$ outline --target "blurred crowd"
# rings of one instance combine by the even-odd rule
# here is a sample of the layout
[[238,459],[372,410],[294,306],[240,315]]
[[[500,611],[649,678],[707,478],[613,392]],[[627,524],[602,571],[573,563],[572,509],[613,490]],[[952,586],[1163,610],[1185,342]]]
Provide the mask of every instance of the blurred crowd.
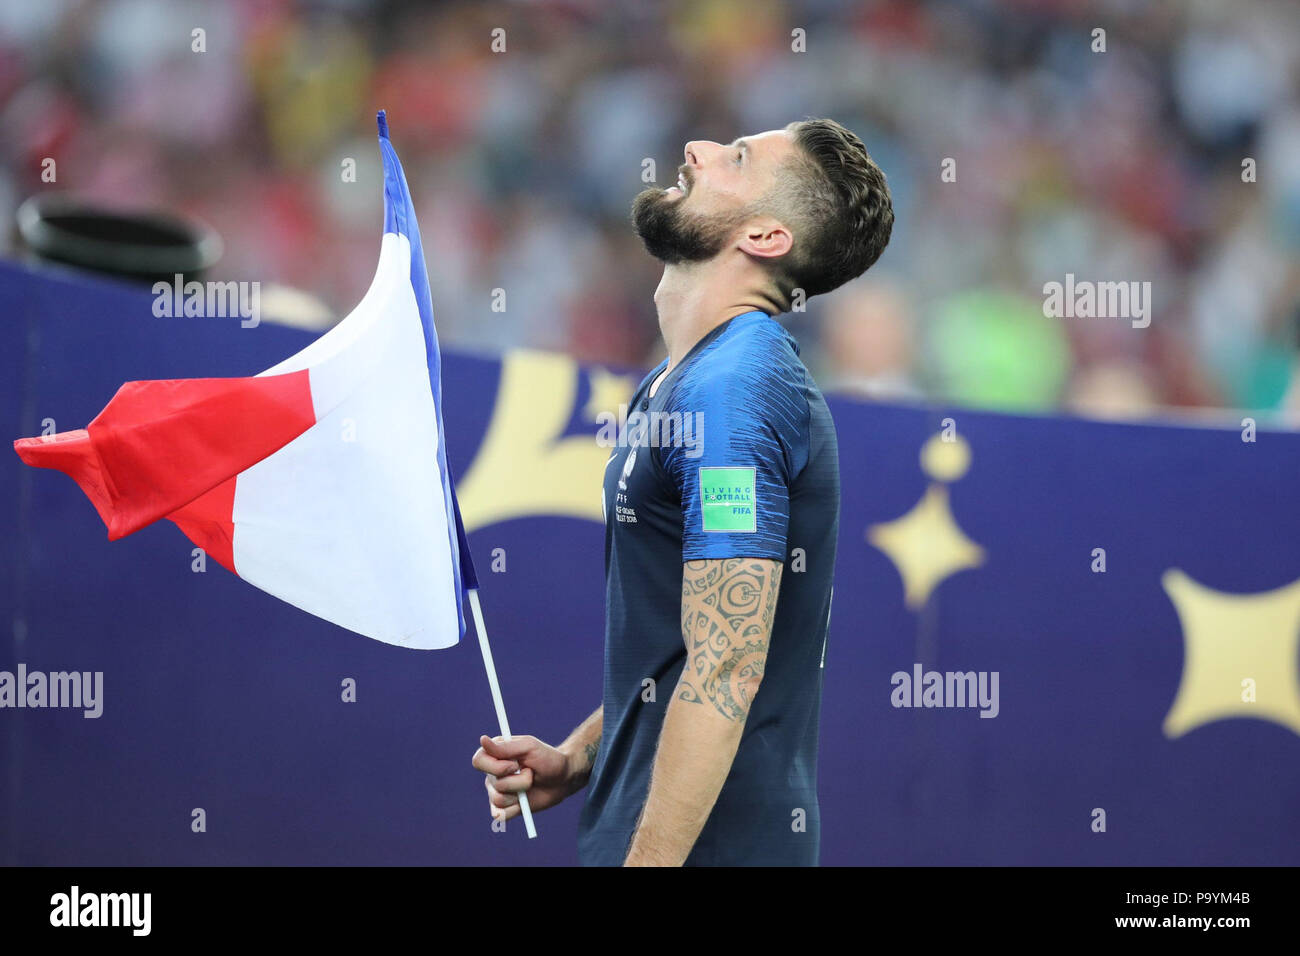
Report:
[[[376,265],[381,204],[373,112],[385,107],[417,203],[443,345],[482,352],[524,346],[565,351],[584,360],[645,367],[664,354],[651,297],[660,271],[630,231],[627,211],[651,159],[658,185],[671,185],[687,139],[731,140],[808,116],[832,116],[859,133],[889,178],[898,222],[889,249],[868,275],[785,318],[823,388],[901,400],[935,399],[995,408],[1131,415],[1170,408],[1300,409],[1300,3],[1290,0],[948,0],[603,2],[596,0],[467,3],[244,0],[8,0],[0,5],[0,213],[9,223],[23,198],[55,187],[121,206],[170,207],[209,221],[225,239],[225,254],[209,277],[283,283],[319,296],[340,317],[363,295]],[[1120,319],[1044,317],[1044,285],[1070,275],[1092,281],[1150,281],[1153,307],[1149,328]],[[40,180],[46,159],[56,160],[57,183]]]

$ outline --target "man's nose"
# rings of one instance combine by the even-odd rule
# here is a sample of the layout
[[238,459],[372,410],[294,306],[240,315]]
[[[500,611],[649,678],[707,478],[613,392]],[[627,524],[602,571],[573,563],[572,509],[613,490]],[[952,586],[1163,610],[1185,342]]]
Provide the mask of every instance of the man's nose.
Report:
[[712,153],[721,148],[720,144],[712,141],[690,141],[685,145],[684,156],[686,164],[699,169]]

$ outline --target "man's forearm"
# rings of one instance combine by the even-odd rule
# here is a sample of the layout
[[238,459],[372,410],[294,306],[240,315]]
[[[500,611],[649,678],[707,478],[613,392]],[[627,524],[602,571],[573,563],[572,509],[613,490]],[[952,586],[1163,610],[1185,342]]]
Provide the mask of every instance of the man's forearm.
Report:
[[713,707],[702,707],[692,702],[693,688],[685,681],[679,683],[667,708],[656,755],[650,792],[624,865],[632,866],[679,866],[684,863],[709,816],[728,775],[743,732],[744,720],[725,716]]
[[578,788],[585,785],[595,761],[603,729],[603,704],[581,723],[558,748],[567,757]]
[[713,810],[735,758],[751,705],[762,680],[783,565],[774,559],[730,558],[683,562],[682,632],[687,658],[664,718],[645,804],[624,865],[683,865]]

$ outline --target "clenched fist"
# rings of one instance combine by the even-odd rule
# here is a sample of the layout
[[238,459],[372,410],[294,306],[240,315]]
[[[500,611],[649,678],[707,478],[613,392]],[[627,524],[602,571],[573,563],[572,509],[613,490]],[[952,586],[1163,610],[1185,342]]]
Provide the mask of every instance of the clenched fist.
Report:
[[519,815],[519,793],[527,792],[532,811],[540,811],[556,805],[582,787],[585,778],[576,768],[571,757],[559,749],[528,735],[492,738],[485,735],[480,738],[480,747],[473,756],[472,765],[486,775],[485,784],[493,817],[507,820]]

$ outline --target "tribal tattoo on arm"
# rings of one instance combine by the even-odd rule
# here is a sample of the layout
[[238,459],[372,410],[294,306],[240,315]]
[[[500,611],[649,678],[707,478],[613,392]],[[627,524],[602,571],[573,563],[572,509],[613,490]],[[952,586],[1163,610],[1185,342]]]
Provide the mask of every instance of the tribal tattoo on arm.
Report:
[[728,558],[684,562],[681,627],[688,657],[678,687],[679,700],[711,706],[730,721],[744,721],[764,672],[783,565],[774,559]]

